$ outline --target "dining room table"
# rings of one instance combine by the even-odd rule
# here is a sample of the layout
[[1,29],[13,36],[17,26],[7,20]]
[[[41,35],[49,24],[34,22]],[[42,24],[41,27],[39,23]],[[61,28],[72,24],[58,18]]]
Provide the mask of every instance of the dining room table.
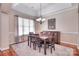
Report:
[[[47,42],[49,37],[48,36],[38,36],[38,37],[36,36],[37,38],[39,38],[44,41],[44,54],[46,55],[47,53],[46,53],[46,42]],[[31,46],[31,40],[30,40],[30,37],[33,37],[33,35],[28,35],[28,47],[30,45]],[[34,37],[35,37],[35,36]]]

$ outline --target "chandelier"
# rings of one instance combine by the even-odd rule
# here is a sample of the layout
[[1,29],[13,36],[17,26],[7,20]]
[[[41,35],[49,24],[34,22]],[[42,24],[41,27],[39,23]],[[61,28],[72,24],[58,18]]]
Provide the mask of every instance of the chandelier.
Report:
[[45,19],[42,15],[42,4],[40,2],[40,17],[37,19],[35,20],[38,21],[41,25],[45,20]]

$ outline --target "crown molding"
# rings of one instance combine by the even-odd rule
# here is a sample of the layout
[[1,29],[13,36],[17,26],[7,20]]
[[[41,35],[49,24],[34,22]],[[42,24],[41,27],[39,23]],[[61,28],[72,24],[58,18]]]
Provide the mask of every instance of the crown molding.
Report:
[[45,18],[46,16],[46,18],[52,15],[55,15],[60,14],[64,12],[70,11],[75,9],[75,11],[76,9],[78,13],[78,6],[74,6],[72,7],[71,7],[63,9],[53,12],[47,13],[49,14],[44,15]]

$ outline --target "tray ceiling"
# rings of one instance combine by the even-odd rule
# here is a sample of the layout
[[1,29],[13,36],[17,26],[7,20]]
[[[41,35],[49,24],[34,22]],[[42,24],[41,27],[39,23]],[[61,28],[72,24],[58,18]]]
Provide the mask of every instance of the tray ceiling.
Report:
[[[40,3],[15,3],[17,4],[13,4],[12,7],[13,10],[18,11],[25,14],[33,16],[39,17],[40,13]],[[52,12],[54,12],[64,9],[69,8],[73,6],[71,3],[41,3],[42,5],[41,9],[42,7],[42,15],[44,16]]]

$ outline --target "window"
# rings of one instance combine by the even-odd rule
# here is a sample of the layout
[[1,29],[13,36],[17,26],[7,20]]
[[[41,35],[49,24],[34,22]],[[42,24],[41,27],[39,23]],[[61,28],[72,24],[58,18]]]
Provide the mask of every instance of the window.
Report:
[[19,17],[18,18],[18,24],[19,36],[20,36],[24,34],[25,35],[30,33],[28,32],[35,32],[34,25],[34,21],[32,20]]

